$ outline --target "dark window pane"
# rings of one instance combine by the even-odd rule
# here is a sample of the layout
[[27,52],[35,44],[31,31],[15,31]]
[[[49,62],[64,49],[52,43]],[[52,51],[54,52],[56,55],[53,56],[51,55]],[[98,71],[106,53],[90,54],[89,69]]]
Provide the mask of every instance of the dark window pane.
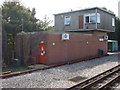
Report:
[[86,22],[89,23],[89,16],[86,16]]

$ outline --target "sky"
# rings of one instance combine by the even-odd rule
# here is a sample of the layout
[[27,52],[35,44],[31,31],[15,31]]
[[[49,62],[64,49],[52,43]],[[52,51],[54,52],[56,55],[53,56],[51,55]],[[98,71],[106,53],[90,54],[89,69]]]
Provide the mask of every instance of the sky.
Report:
[[[22,4],[28,8],[33,9],[31,8],[35,8],[36,10],[36,18],[40,19],[42,20],[46,14],[49,18],[49,19],[54,21],[54,15],[52,14],[55,14],[65,12],[71,11],[71,8],[74,12],[74,10],[78,10],[87,8],[96,7],[106,7],[108,9],[113,11],[116,15],[117,17],[118,15],[118,3],[120,0],[19,0]],[[0,0],[0,4],[3,4],[1,3],[5,0]],[[51,23],[54,24],[54,23],[55,22]]]

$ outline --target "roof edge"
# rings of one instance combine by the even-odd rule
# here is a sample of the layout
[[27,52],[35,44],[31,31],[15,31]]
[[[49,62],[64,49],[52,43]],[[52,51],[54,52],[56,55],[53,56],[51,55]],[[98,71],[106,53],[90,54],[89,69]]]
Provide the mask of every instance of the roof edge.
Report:
[[56,14],[52,14],[55,15],[53,16],[58,15],[70,13],[81,11],[89,10],[94,9],[98,9],[110,14],[114,15],[115,17],[115,14],[107,10],[103,9],[99,7],[93,7],[91,8],[87,8],[78,10],[66,12]]
[[105,32],[109,33],[110,32],[114,32],[116,31],[102,29],[85,29],[87,30],[83,29],[78,29],[80,30],[68,30],[66,31],[75,32],[85,32],[94,31]]

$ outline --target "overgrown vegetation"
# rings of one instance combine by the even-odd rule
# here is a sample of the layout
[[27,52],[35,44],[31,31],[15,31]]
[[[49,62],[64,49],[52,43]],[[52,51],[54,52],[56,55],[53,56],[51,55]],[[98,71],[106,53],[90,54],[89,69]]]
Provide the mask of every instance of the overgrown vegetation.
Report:
[[35,17],[36,13],[35,7],[34,9],[33,7],[31,11],[29,8],[28,8],[24,6],[19,2],[4,2],[2,6],[2,17],[3,15],[2,20],[3,20],[2,22],[3,30],[2,28],[3,32],[3,46],[2,44],[3,52],[3,63],[6,63],[7,65],[11,65],[12,59],[15,58],[16,58],[15,55],[15,40],[16,34],[22,32],[22,33],[27,32],[41,31],[46,30],[53,31],[53,26],[48,26],[50,25],[52,21],[46,16],[45,16],[43,20],[40,20]]
[[15,67],[9,67],[3,68],[2,72],[9,72],[7,71],[15,72],[28,70],[33,69],[28,67],[27,67],[23,66],[25,67],[19,67],[13,68]]
[[109,37],[109,39],[114,40],[118,40],[120,44],[120,19],[116,17],[115,24],[115,32],[108,33]]
[[36,13],[36,12],[35,8],[31,8],[33,9],[31,10],[20,4],[20,2],[4,2],[2,6],[3,23],[3,30],[6,30],[6,32],[13,33],[13,32],[16,33],[21,32],[22,29],[26,32],[38,31],[43,30],[48,30],[46,29],[50,26],[48,25],[52,22],[46,15],[43,20],[43,21],[38,19],[35,17]]

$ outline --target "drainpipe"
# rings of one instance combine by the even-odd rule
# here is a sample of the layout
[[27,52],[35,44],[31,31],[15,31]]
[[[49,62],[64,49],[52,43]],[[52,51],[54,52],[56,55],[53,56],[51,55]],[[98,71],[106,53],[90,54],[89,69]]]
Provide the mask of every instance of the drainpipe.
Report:
[[97,8],[96,10],[96,30],[97,28]]

